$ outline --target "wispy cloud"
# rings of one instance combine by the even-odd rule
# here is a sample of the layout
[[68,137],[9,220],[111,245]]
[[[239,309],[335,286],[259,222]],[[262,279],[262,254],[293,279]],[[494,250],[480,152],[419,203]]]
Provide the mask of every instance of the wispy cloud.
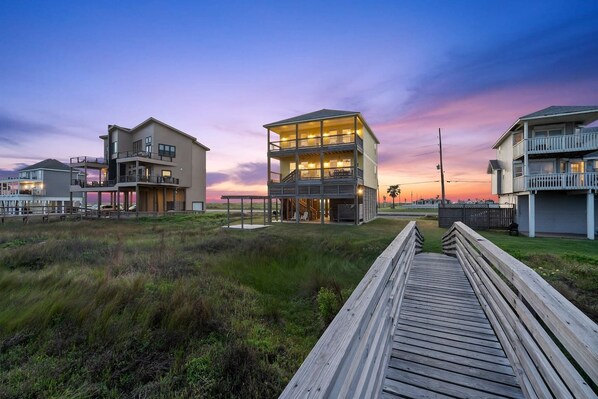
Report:
[[250,162],[248,163],[241,163],[230,169],[224,171],[212,172],[207,172],[208,187],[228,182],[234,184],[238,184],[242,186],[250,186],[254,185],[265,184],[266,182],[267,162]]
[[484,92],[527,84],[558,83],[590,78],[596,79],[595,66],[598,62],[598,31],[592,18],[583,20],[566,20],[560,25],[541,28],[515,40],[499,42],[482,50],[477,49],[467,52],[455,50],[448,54],[447,58],[431,69],[421,74],[408,89],[412,93],[403,105],[403,114],[415,114],[425,109]]
[[38,137],[44,135],[58,134],[61,131],[55,126],[49,124],[41,123],[23,118],[19,118],[5,113],[0,113],[0,140],[9,145],[17,145],[21,144],[21,140],[26,137],[34,136]]

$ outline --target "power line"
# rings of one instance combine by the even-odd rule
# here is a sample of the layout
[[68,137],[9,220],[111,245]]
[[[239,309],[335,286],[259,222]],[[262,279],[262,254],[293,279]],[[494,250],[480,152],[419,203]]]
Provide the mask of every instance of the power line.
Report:
[[439,181],[440,180],[436,180],[434,181],[429,181],[415,182],[399,184],[400,186],[411,185],[421,184],[432,183],[438,183]]
[[448,183],[460,183],[464,182],[473,183],[488,183],[488,181],[484,181],[468,180],[447,180]]

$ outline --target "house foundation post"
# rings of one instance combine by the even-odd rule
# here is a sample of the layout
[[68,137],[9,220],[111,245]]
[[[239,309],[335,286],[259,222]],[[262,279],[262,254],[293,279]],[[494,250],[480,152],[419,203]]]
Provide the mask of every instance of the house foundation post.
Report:
[[535,237],[535,195],[537,195],[533,192],[530,192],[528,202],[529,200],[528,213],[528,222],[529,226],[528,228],[529,232],[528,236],[531,238]]
[[587,194],[587,237],[590,241],[595,239],[595,194],[590,189]]
[[244,205],[243,198],[241,198],[241,229],[244,229]]

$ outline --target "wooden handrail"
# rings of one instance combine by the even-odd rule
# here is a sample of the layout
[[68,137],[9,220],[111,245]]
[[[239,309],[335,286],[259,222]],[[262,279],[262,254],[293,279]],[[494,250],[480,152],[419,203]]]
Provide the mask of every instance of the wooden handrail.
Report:
[[377,396],[381,392],[384,375],[384,371],[390,355],[392,337],[398,321],[398,313],[403,296],[405,284],[410,271],[414,255],[421,250],[423,238],[414,222],[410,222],[376,260],[332,322],[323,334],[283,392],[280,398],[338,398],[369,398]]
[[597,398],[595,394],[560,347],[564,347],[567,352],[594,382],[598,384],[598,326],[529,267],[511,256],[461,222],[456,222],[443,237],[443,246],[445,254],[457,257],[461,263],[513,366],[522,388],[528,397],[554,398]]

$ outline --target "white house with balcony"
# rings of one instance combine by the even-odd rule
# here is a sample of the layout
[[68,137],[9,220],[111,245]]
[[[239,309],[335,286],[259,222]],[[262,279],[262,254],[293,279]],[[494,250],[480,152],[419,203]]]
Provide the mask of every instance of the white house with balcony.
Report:
[[69,190],[71,179],[71,171],[69,166],[55,159],[47,159],[21,169],[16,176],[0,178],[0,214],[58,213],[66,212],[71,204],[76,205],[83,199],[79,196],[71,197]]
[[70,189],[71,193],[82,193],[85,210],[88,206],[88,194],[92,193],[98,198],[98,206],[102,205],[102,197],[115,209],[133,210],[140,212],[162,213],[169,211],[204,211],[206,198],[206,154],[209,149],[192,136],[157,119],[151,117],[132,128],[127,128],[109,124],[107,134],[100,136],[103,142],[104,157],[79,156],[70,159],[71,171],[83,171],[83,178],[73,178]]
[[521,117],[497,140],[493,147],[497,151],[496,159],[489,161],[488,173],[492,175],[492,192],[499,196],[499,203],[516,205],[519,230],[533,237],[538,233],[569,234],[582,234],[593,240],[597,233],[597,210],[596,193],[598,189],[598,127],[586,127],[598,119],[598,106],[552,106]]

